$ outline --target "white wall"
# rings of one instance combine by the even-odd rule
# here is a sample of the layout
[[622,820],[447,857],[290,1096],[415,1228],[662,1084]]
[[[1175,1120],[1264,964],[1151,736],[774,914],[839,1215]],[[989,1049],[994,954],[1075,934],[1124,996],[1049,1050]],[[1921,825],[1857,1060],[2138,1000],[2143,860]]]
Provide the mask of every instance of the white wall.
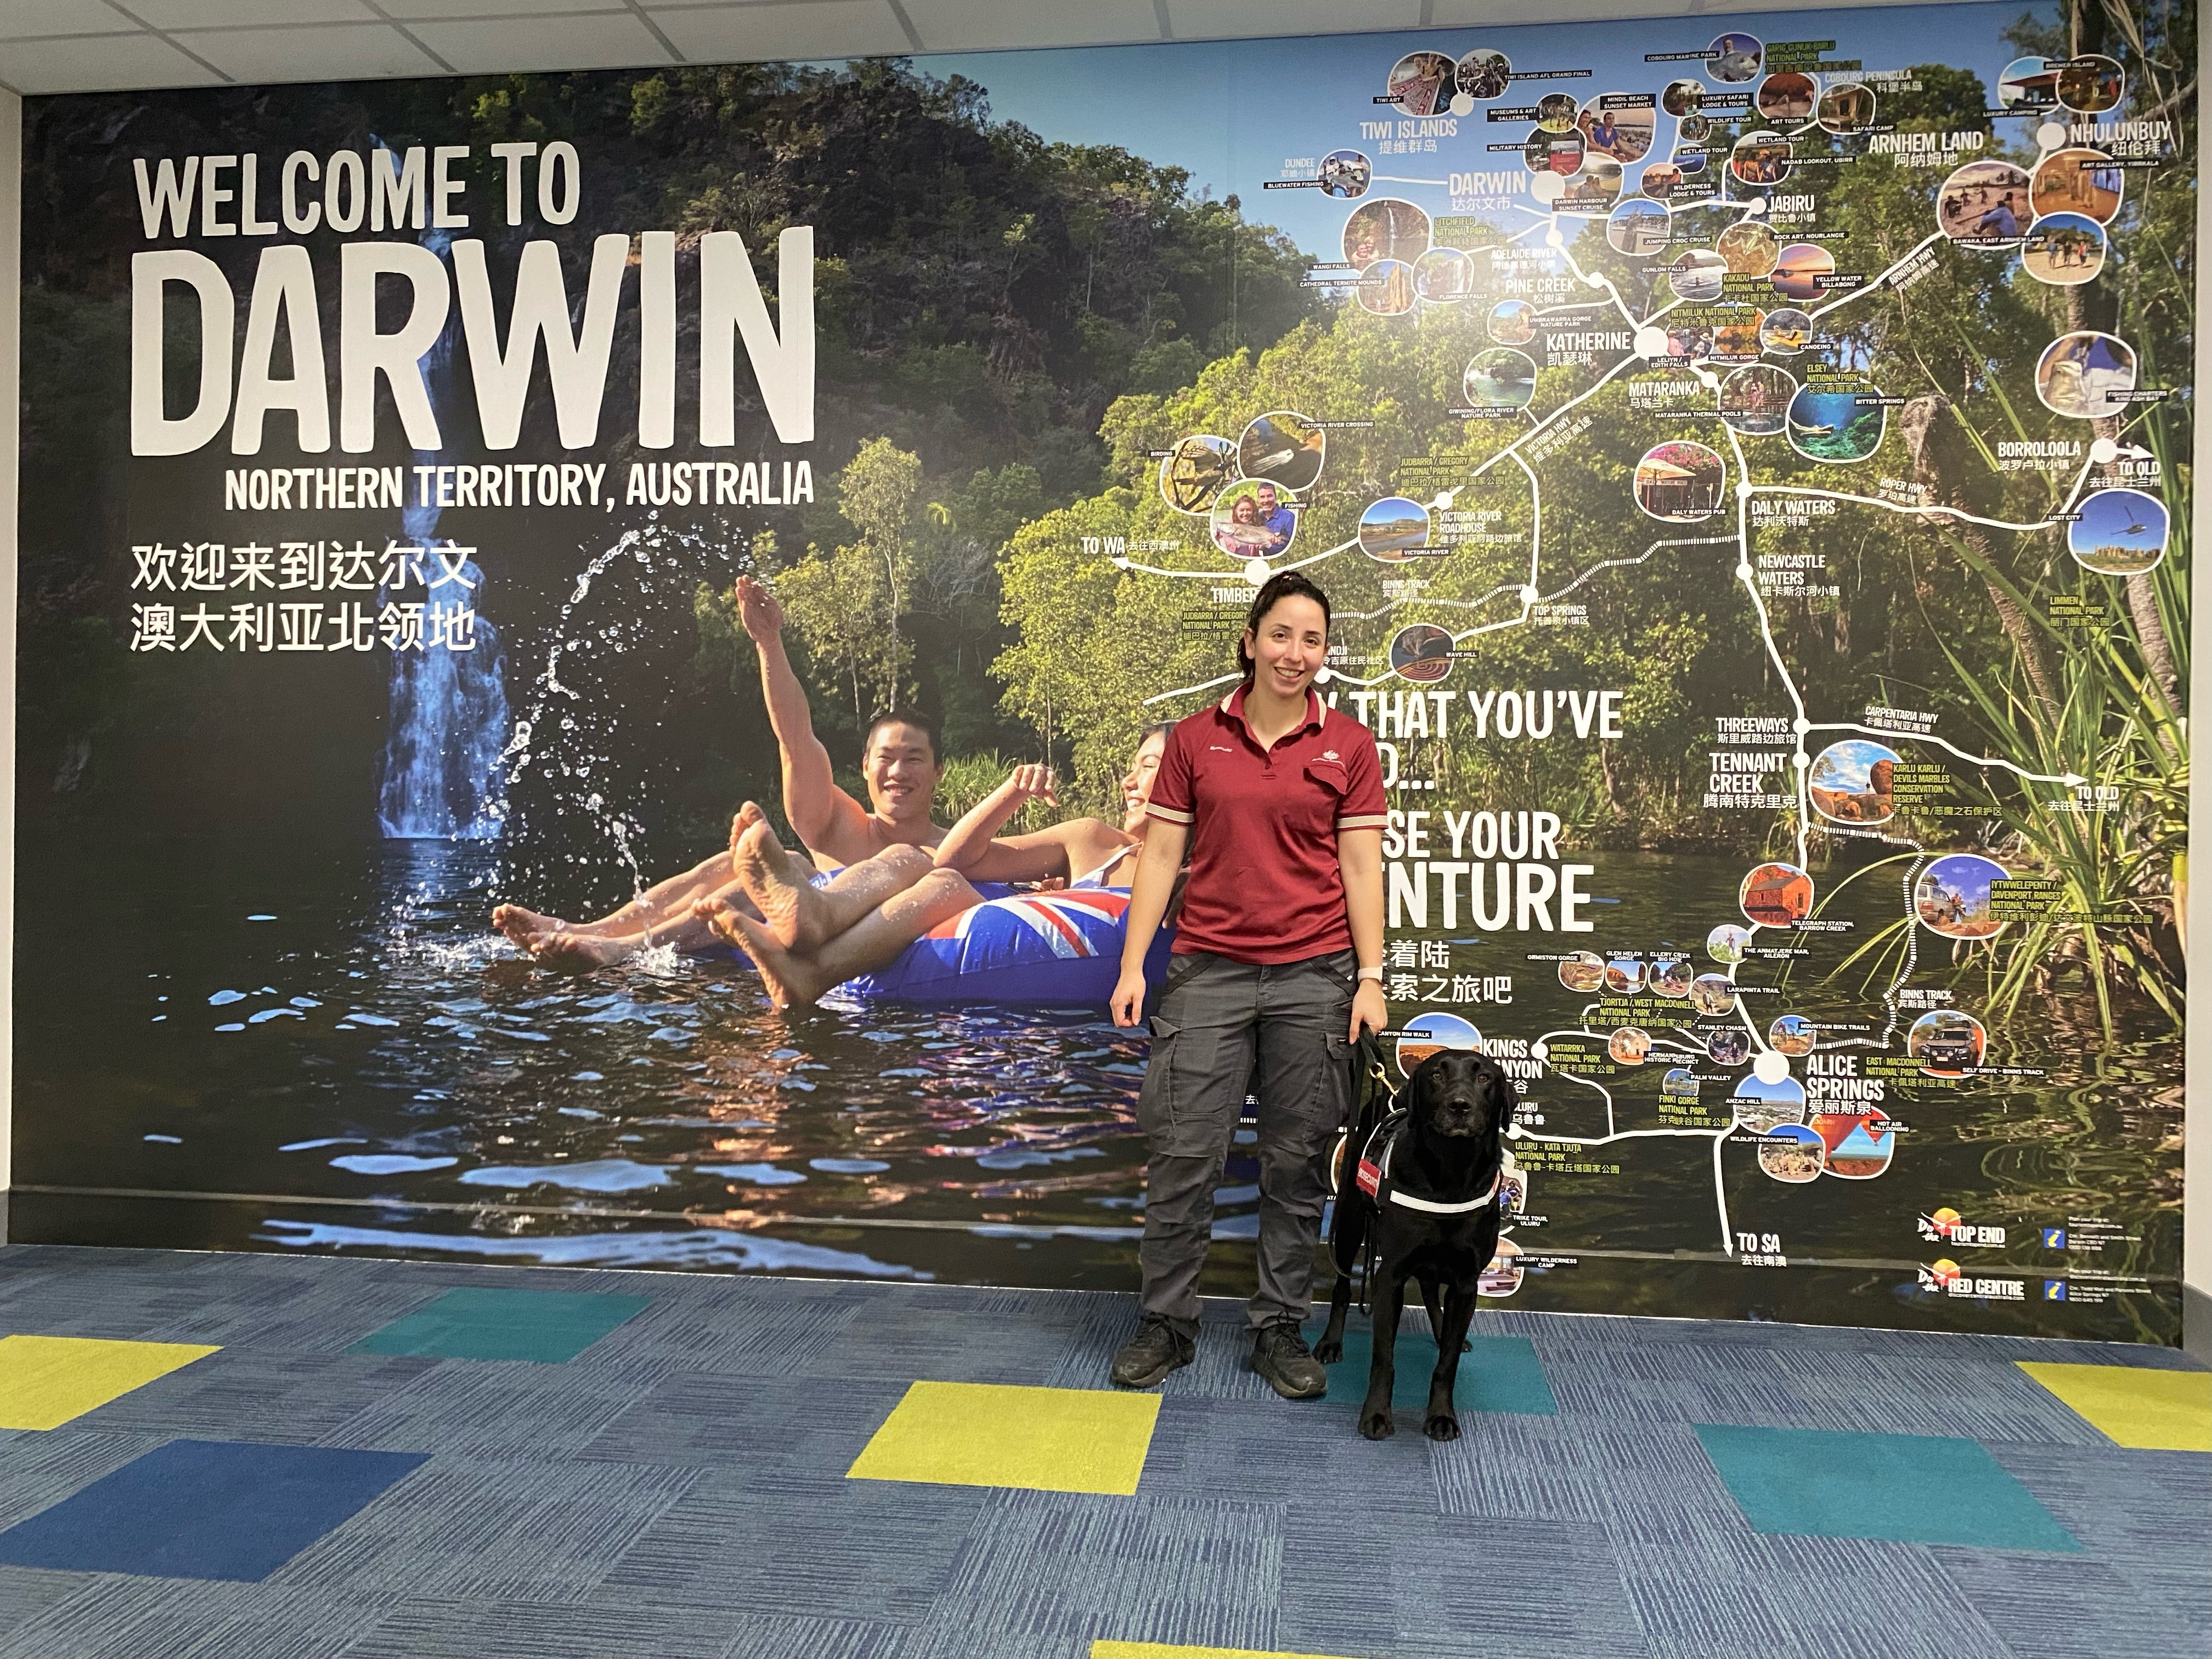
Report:
[[15,669],[20,335],[20,233],[21,99],[12,92],[0,91],[0,940],[6,947],[0,950],[0,1241],[6,1238],[7,1192],[12,1182],[12,1004],[15,711]]

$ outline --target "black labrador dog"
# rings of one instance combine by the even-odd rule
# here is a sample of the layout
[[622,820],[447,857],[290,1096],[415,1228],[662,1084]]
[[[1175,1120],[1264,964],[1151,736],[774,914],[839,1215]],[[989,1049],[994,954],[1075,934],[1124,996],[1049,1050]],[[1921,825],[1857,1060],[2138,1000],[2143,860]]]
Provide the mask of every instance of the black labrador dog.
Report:
[[1458,1364],[1476,1303],[1479,1278],[1494,1259],[1498,1235],[1504,1134],[1516,1103],[1512,1085],[1495,1061],[1474,1053],[1444,1049],[1420,1062],[1395,1097],[1373,1097],[1346,1146],[1329,1240],[1338,1271],[1328,1322],[1314,1354],[1325,1364],[1340,1358],[1354,1267],[1371,1236],[1376,1261],[1368,1286],[1373,1308],[1373,1355],[1368,1389],[1358,1419],[1359,1432],[1373,1440],[1391,1437],[1395,1336],[1407,1282],[1419,1279],[1440,1355],[1430,1389],[1424,1432],[1433,1440],[1451,1441],[1461,1432],[1453,1396]]

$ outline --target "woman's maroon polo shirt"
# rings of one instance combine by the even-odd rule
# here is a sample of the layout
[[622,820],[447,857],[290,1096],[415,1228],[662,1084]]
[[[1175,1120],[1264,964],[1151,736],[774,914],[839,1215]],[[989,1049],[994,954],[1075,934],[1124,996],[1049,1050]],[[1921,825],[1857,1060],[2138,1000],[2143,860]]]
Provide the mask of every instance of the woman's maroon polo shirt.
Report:
[[1244,714],[1244,686],[1219,703],[1179,721],[1169,737],[1147,808],[1149,816],[1190,828],[1189,872],[1173,947],[1176,953],[1203,951],[1257,965],[1286,963],[1352,948],[1338,856],[1338,831],[1386,826],[1387,808],[1375,742],[1365,726],[1328,707],[1310,689],[1307,721],[1267,750],[1255,737]]

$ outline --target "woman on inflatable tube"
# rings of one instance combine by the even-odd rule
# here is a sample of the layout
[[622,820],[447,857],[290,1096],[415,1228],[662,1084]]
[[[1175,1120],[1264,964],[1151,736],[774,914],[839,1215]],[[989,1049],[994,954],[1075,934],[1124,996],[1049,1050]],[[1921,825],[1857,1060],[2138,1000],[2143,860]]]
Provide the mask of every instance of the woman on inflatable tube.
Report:
[[[878,854],[911,884],[881,902],[866,906],[824,890],[806,861],[778,845],[765,821],[752,823],[738,836],[732,856],[739,886],[761,913],[759,921],[721,902],[702,901],[696,912],[714,933],[752,961],[779,1007],[812,1004],[835,987],[860,1000],[1103,1006],[1117,980],[1130,879],[1151,823],[1146,809],[1171,723],[1146,730],[1121,785],[1126,812],[1120,829],[1097,818],[1075,818],[1030,834],[999,839],[994,833],[1032,799],[1058,804],[1049,768],[1024,765],[949,831],[933,855],[906,847]],[[975,883],[1039,882],[1054,889],[984,897]],[[1154,977],[1165,974],[1168,939],[1163,934],[1152,951]]]

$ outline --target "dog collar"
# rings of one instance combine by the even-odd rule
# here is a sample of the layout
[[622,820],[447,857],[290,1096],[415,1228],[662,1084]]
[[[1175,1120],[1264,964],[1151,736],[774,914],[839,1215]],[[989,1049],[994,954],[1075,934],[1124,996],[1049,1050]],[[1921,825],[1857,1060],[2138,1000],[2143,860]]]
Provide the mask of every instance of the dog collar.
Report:
[[1401,1109],[1388,1114],[1376,1127],[1361,1156],[1357,1170],[1357,1185],[1379,1203],[1388,1202],[1422,1212],[1445,1215],[1469,1213],[1486,1207],[1495,1200],[1502,1185],[1503,1164],[1486,1192],[1467,1201],[1447,1203],[1422,1198],[1401,1191],[1391,1179],[1390,1170],[1400,1131],[1408,1120],[1409,1113]]

